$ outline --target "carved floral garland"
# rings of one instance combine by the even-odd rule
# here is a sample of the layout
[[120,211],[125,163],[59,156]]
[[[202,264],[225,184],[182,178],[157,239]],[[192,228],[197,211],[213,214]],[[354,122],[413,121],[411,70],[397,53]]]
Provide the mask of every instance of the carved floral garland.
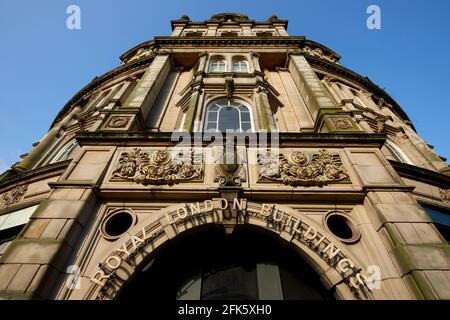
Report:
[[0,196],[0,206],[7,206],[20,202],[23,198],[28,189],[28,185],[22,185],[14,188]]
[[172,185],[181,182],[191,180],[200,180],[203,176],[202,165],[194,165],[194,153],[192,150],[188,155],[179,153],[174,159],[169,151],[155,151],[150,154],[138,148],[134,148],[132,152],[123,152],[120,157],[117,164],[112,173],[111,180],[130,180],[145,185],[161,185],[165,184]]
[[335,154],[331,154],[325,150],[320,150],[319,152],[310,154],[298,151],[293,152],[287,155],[281,154],[274,156],[269,153],[258,155],[259,173],[259,181],[282,181],[284,184],[294,186],[322,186],[330,183],[346,181],[350,181],[339,155]]

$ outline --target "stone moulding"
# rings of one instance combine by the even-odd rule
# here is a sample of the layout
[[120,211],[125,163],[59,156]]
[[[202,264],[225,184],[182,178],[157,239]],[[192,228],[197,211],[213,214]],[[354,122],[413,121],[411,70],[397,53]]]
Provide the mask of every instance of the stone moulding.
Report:
[[282,182],[293,187],[300,186],[323,186],[330,183],[345,182],[350,182],[349,177],[338,154],[332,154],[325,150],[321,150],[317,152],[307,152],[295,151],[288,154],[277,154],[273,155],[269,152],[262,154],[258,154],[258,166],[259,182]]
[[150,152],[143,152],[140,148],[135,148],[129,152],[122,152],[117,163],[114,168],[111,176],[110,181],[131,181],[145,185],[171,185],[182,182],[194,182],[203,180],[202,156],[197,154],[192,149],[185,153],[180,152],[174,156],[170,151],[161,150]]

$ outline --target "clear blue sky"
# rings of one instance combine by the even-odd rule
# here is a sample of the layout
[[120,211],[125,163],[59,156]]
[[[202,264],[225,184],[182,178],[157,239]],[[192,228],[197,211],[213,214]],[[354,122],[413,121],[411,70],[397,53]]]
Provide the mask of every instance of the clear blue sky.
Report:
[[[186,13],[193,20],[203,20],[218,12],[241,12],[256,20],[265,20],[274,13],[281,19],[289,19],[289,35],[302,35],[326,45],[342,55],[341,64],[369,78],[387,91],[408,113],[419,133],[441,156],[450,157],[449,134],[450,104],[448,94],[450,90],[450,25],[448,18],[450,10],[450,0],[388,0],[384,1],[346,0],[319,0],[315,1],[291,0],[239,0],[178,0],[152,1],[136,0],[120,1],[92,0],[42,0],[38,1],[0,0],[0,173],[5,170],[31,148],[31,144],[43,136],[61,107],[80,89],[94,78],[119,65],[119,56],[130,48],[157,35],[169,35],[171,31],[170,21]],[[367,30],[366,25],[366,9],[371,3],[381,6],[382,30]],[[81,30],[67,30],[66,25],[66,9],[71,3],[81,7]]]

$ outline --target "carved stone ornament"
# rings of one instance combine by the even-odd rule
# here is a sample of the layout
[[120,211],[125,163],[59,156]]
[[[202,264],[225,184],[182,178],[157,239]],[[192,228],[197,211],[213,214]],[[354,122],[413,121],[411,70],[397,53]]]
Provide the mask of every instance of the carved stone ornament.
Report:
[[12,205],[21,201],[26,193],[28,188],[28,185],[22,185],[14,188],[0,196],[0,206],[8,206]]
[[443,189],[439,188],[439,194],[441,199],[444,203],[448,203],[450,198],[450,194],[448,189]]
[[325,55],[322,49],[320,48],[312,48],[308,46],[306,46],[303,48],[303,52],[306,54],[330,61],[331,62],[336,63],[338,62],[336,58],[332,55]]
[[282,154],[276,155],[271,155],[269,151],[265,154],[258,154],[258,163],[259,181],[280,181],[287,185],[296,186],[322,186],[330,183],[343,182],[350,182],[349,177],[338,154],[331,154],[325,150],[321,150],[316,153],[310,153],[295,151],[286,155]]
[[139,48],[135,54],[125,62],[130,62],[146,57],[150,56],[154,56],[152,49],[153,48]]
[[226,79],[225,82],[225,87],[226,93],[228,98],[232,98],[234,90],[234,80],[232,79]]
[[343,130],[347,129],[351,129],[353,126],[351,122],[348,118],[344,117],[330,117],[329,119],[335,129],[343,129]]
[[145,185],[172,185],[179,182],[196,181],[201,181],[203,177],[203,171],[200,158],[198,160],[193,150],[183,153],[181,152],[174,157],[167,151],[154,151],[150,153],[144,152],[139,148],[135,148],[130,152],[123,152],[120,157],[112,173],[111,180],[116,181],[126,180]]
[[241,186],[242,182],[246,182],[246,171],[244,167],[238,160],[238,154],[237,149],[235,144],[227,140],[226,146],[218,151],[215,161],[216,165],[214,170],[215,174],[214,182],[219,182],[220,187],[231,186]]
[[106,128],[125,128],[129,122],[131,118],[132,117],[116,116],[112,116],[111,118],[106,126]]

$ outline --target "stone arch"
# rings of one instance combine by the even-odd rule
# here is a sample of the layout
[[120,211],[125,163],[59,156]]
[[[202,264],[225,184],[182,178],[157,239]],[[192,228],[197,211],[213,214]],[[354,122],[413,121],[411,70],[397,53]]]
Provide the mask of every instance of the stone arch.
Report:
[[[357,259],[347,252],[335,237],[324,228],[305,215],[285,206],[274,204],[264,204],[249,202],[244,199],[232,199],[218,198],[194,203],[183,203],[163,209],[156,220],[149,218],[139,223],[128,232],[129,238],[123,243],[113,242],[110,253],[99,265],[99,269],[91,276],[91,284],[83,299],[109,300],[117,298],[120,290],[137,270],[141,268],[169,242],[175,240],[185,233],[198,231],[208,226],[220,224],[227,230],[231,230],[238,225],[245,225],[263,232],[271,233],[283,244],[290,247],[302,258],[320,275],[320,279],[327,289],[334,287],[337,298],[348,299],[372,299],[373,297],[367,285],[365,275],[361,273]],[[314,235],[314,240],[308,240]]]

